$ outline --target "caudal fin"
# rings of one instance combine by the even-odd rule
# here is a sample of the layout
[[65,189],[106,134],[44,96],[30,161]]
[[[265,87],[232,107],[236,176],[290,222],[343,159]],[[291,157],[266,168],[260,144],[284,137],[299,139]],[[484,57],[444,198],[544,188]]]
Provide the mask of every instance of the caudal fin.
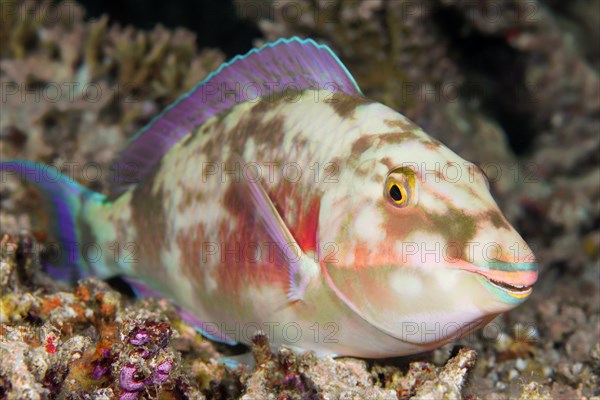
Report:
[[22,181],[26,181],[34,185],[39,191],[43,201],[43,205],[49,222],[48,233],[59,244],[55,248],[56,252],[52,256],[50,261],[45,263],[45,267],[52,276],[59,279],[72,281],[92,274],[90,267],[81,255],[81,236],[77,222],[85,201],[103,201],[105,196],[85,188],[74,180],[60,173],[53,167],[24,160],[14,160],[6,162],[0,162],[0,182],[6,182],[8,176],[13,176]]

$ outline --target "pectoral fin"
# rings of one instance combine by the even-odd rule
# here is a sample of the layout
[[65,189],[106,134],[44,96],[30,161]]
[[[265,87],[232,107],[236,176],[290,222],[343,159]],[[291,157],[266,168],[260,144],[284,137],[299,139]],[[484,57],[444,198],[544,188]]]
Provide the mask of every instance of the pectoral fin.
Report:
[[320,274],[320,268],[317,262],[307,255],[295,239],[259,180],[248,179],[246,176],[244,179],[249,188],[250,197],[260,224],[264,227],[270,239],[276,243],[277,247],[280,251],[279,258],[279,262],[286,266],[288,273],[289,284],[288,293],[288,298],[291,302],[303,299],[307,286],[312,279]]

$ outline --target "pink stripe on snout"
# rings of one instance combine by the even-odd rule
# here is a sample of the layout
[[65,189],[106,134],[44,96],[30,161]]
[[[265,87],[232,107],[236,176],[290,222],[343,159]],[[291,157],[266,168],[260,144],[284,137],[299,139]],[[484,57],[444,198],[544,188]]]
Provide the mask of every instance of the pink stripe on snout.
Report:
[[539,274],[535,271],[513,271],[491,270],[482,269],[475,265],[463,260],[452,263],[452,267],[479,274],[491,280],[502,282],[514,286],[532,286],[537,280]]

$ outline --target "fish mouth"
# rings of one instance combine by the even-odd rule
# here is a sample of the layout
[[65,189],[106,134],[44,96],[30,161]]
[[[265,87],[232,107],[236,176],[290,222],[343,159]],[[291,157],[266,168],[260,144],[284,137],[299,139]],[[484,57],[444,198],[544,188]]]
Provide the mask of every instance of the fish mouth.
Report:
[[527,285],[516,285],[501,281],[499,281],[486,277],[486,280],[492,285],[517,296],[526,296],[530,294],[533,288],[533,284]]
[[499,260],[491,260],[480,266],[467,262],[460,265],[459,268],[479,275],[490,289],[503,299],[511,303],[522,300],[529,296],[532,291],[532,288],[538,277],[538,265],[534,262],[510,262]]
[[487,268],[478,268],[472,271],[484,278],[486,283],[490,285],[493,289],[499,290],[509,295],[514,300],[520,300],[524,299],[530,295],[534,284],[537,280],[538,276],[537,267],[537,263],[533,262],[527,263],[514,263],[497,260],[494,260],[487,264]]

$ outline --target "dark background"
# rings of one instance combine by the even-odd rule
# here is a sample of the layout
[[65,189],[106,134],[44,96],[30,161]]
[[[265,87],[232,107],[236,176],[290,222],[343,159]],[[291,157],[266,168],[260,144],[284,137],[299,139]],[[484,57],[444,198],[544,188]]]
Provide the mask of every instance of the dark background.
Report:
[[152,29],[158,22],[169,28],[184,27],[196,33],[199,47],[216,47],[220,49],[229,57],[246,52],[253,47],[252,43],[253,39],[261,37],[260,31],[250,22],[241,20],[237,17],[234,2],[229,0],[89,0],[82,0],[77,2],[84,6],[87,12],[87,18],[95,18],[107,13],[112,20],[123,25],[131,25],[143,29]]

